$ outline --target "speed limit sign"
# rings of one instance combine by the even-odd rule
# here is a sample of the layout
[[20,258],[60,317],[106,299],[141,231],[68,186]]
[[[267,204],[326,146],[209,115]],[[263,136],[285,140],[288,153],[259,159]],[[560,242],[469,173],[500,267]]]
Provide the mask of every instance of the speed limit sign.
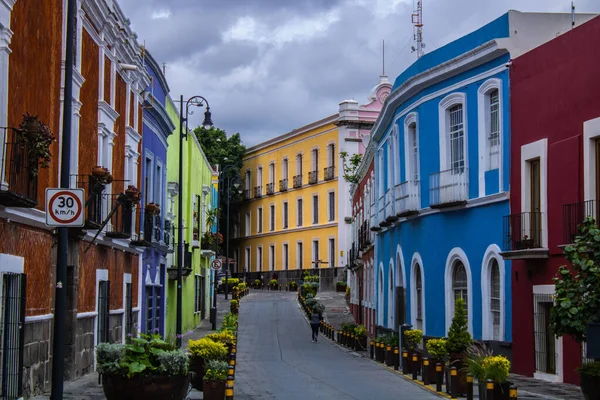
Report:
[[84,213],[83,211],[85,202],[83,189],[68,189],[46,188],[46,225],[54,227],[79,227],[84,226]]

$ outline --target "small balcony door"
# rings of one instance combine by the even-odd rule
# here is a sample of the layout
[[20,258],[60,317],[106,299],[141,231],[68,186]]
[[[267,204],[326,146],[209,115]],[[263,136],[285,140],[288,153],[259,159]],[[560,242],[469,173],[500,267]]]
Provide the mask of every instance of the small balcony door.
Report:
[[541,246],[541,220],[540,216],[541,208],[541,189],[540,166],[540,162],[539,158],[534,160],[530,161],[530,194],[531,192],[530,201],[530,216],[531,238],[535,243],[539,243]]

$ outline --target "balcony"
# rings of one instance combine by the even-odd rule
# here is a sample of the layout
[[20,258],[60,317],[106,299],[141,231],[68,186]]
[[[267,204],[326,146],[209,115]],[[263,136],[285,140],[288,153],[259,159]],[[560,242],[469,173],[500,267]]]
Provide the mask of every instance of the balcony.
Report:
[[254,196],[255,198],[259,198],[262,197],[262,186],[256,186],[254,189]]
[[435,173],[430,175],[430,207],[437,209],[465,206],[467,202],[469,193],[468,186],[468,169],[464,168],[462,170],[452,169]]
[[175,227],[170,220],[165,219],[164,222],[163,241],[166,249],[165,252],[170,253],[174,252],[175,231]]
[[289,190],[288,189],[288,179],[282,179],[280,180],[279,181],[279,189],[281,192]]
[[598,204],[596,200],[590,200],[588,201],[564,205],[563,206],[563,244],[573,244],[578,233],[579,226],[587,217],[591,217],[597,220],[598,210]]
[[377,217],[378,213],[377,210],[376,203],[372,204],[371,203],[370,212],[370,218],[369,223],[371,232],[376,232],[381,230],[381,228],[377,222]]
[[334,166],[330,166],[325,168],[324,169],[324,180],[326,180],[326,181],[334,179]]
[[308,177],[308,183],[311,184],[316,184],[318,181],[318,171],[314,170],[316,171],[310,171]]
[[504,217],[503,232],[504,239],[502,256],[505,259],[511,260],[516,259],[542,259],[548,257],[548,248],[543,248],[543,225],[542,227],[543,220],[541,212],[527,212],[523,213],[509,215]]
[[87,197],[85,205],[85,220],[84,229],[89,230],[98,230],[103,223],[102,212],[104,201],[108,199],[103,193],[105,189],[105,185],[99,182],[97,178],[92,175],[77,175],[77,188],[83,188]]
[[419,213],[420,205],[420,194],[419,196],[420,188],[420,181],[407,181],[395,186],[394,190],[395,194],[396,216],[400,218],[416,215]]
[[268,183],[266,186],[266,191],[267,195],[273,195],[274,193],[274,183]]
[[246,200],[250,200],[250,189],[245,189],[243,193],[243,199]]
[[111,217],[110,222],[106,229],[106,236],[111,238],[122,239],[127,239],[131,237],[133,225],[132,224],[134,214],[133,211],[133,204],[125,197],[127,196],[116,194],[118,195],[107,195],[108,203],[111,211],[115,210]]
[[301,174],[293,177],[293,187],[296,188],[301,188],[302,186],[302,176]]
[[151,247],[155,236],[155,230],[156,216],[148,212],[144,208],[136,207],[134,212],[136,216],[135,220],[136,222],[136,231],[140,232],[133,233],[130,244],[131,246],[140,247]]
[[34,208],[37,204],[38,176],[31,173],[31,163],[35,166],[36,160],[30,160],[27,144],[19,141],[16,130],[4,128],[5,139],[0,150],[0,205],[11,207]]

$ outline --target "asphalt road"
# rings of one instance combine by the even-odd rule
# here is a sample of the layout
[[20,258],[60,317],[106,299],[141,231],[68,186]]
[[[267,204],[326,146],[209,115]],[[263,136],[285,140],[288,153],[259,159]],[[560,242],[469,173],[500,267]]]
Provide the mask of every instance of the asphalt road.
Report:
[[375,363],[368,359],[361,358],[336,346],[323,337],[316,343],[312,343],[310,327],[304,318],[294,298],[294,294],[283,292],[253,292],[256,294],[243,300],[240,308],[238,342],[238,352],[234,399],[279,399],[284,400],[303,399],[356,399],[363,400],[408,399],[438,399],[439,397]]

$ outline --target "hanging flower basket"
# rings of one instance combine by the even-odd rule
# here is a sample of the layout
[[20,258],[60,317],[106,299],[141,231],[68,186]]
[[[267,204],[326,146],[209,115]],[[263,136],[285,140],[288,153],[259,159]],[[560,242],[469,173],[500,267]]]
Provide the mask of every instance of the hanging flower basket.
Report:
[[152,203],[150,203],[145,206],[147,212],[153,215],[158,215],[160,212],[160,207],[158,204]]
[[28,162],[29,174],[33,177],[37,176],[39,172],[39,168],[48,168],[51,159],[50,146],[55,140],[48,126],[41,122],[36,116],[27,113],[23,115],[23,119],[17,132],[17,136],[19,144],[27,148],[28,156]]
[[92,175],[96,177],[103,177],[109,174],[109,172],[107,168],[100,166],[94,166],[92,169]]
[[135,204],[139,203],[141,196],[141,195],[138,189],[133,185],[129,185],[127,189],[125,191],[126,196]]

